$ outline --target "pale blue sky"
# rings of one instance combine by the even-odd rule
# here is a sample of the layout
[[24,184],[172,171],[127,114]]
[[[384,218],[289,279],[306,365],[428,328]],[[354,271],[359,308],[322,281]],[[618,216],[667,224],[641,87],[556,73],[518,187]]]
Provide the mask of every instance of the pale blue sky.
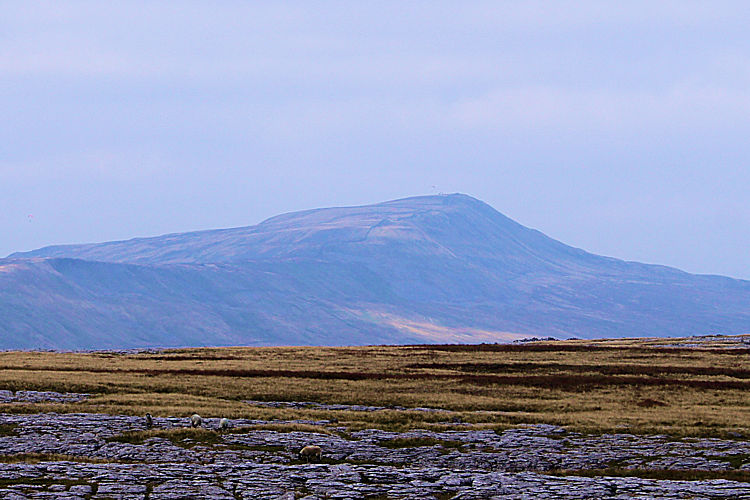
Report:
[[285,2],[23,1],[0,3],[0,256],[51,244],[112,240],[173,232],[253,224],[278,213],[323,206],[361,204],[437,191],[466,193],[482,199],[510,217],[572,245],[600,254],[679,267],[688,271],[750,278],[750,42],[750,5],[746,2],[639,1],[515,2],[367,2]]

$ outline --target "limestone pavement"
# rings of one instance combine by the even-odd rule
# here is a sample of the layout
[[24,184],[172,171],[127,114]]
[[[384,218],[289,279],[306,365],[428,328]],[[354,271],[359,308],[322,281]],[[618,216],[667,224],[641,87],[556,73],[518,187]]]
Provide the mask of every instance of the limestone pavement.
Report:
[[[600,469],[615,466],[623,468],[721,471],[750,470],[750,442],[740,439],[670,439],[666,436],[639,436],[625,433],[596,436],[571,433],[557,426],[537,425],[501,431],[465,429],[457,422],[454,430],[439,432],[420,430],[398,433],[374,429],[351,432],[331,421],[292,421],[321,427],[321,432],[282,432],[252,428],[269,422],[254,420],[231,420],[232,429],[209,441],[155,436],[136,443],[117,441],[117,437],[129,432],[145,430],[144,418],[95,414],[15,414],[0,414],[0,455],[6,463],[0,464],[0,498],[17,499],[171,499],[192,498],[243,499],[372,499],[397,498],[421,499],[548,498],[750,498],[750,483],[723,480],[673,481],[625,477],[592,477],[549,475],[544,471]],[[311,443],[323,448],[323,463],[305,463],[298,455],[299,449]],[[172,429],[190,426],[187,418],[154,418],[154,429]],[[73,400],[86,395],[12,394],[0,398],[30,397]],[[217,430],[218,418],[207,418],[204,426]]]

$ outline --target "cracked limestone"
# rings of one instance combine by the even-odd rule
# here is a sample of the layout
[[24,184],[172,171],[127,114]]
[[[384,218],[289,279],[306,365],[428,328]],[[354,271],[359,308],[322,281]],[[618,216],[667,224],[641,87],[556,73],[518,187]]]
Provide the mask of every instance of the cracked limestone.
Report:
[[[726,471],[750,469],[750,443],[741,440],[699,439],[668,440],[665,436],[639,436],[630,434],[582,435],[553,426],[538,425],[501,431],[459,429],[439,432],[420,430],[399,433],[370,429],[347,434],[251,430],[248,426],[264,421],[232,420],[232,431],[217,435],[218,443],[151,437],[138,444],[111,440],[122,433],[145,430],[144,418],[93,414],[46,414],[0,414],[0,423],[10,429],[0,436],[0,453],[9,463],[0,464],[0,498],[130,498],[171,499],[195,497],[225,499],[332,498],[362,499],[373,496],[422,499],[537,498],[750,498],[750,483],[720,480],[672,481],[624,477],[545,476],[545,471],[556,469],[598,469],[613,466],[647,469]],[[297,453],[307,443],[323,447],[323,463],[301,463]],[[154,418],[154,430],[189,426],[185,418]],[[26,462],[23,456],[60,455],[55,461]],[[207,427],[216,429],[219,419],[206,419]],[[324,426],[329,422],[304,421],[308,424]]]

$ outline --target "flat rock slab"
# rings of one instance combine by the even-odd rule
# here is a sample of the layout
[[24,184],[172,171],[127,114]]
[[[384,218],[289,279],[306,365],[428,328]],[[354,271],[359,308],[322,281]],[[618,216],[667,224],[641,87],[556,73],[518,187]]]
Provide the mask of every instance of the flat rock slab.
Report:
[[75,403],[80,402],[88,398],[90,394],[72,393],[62,393],[47,391],[18,391],[14,392],[7,390],[0,390],[0,403]]

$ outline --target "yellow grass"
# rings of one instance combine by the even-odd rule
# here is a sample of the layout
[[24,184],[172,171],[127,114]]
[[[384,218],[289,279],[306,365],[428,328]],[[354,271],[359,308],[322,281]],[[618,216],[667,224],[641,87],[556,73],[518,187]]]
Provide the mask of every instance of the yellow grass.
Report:
[[[659,339],[602,341],[568,341],[517,346],[451,347],[430,346],[230,348],[188,349],[136,354],[23,352],[0,352],[0,389],[92,393],[86,402],[70,404],[0,404],[1,412],[97,412],[115,414],[144,414],[147,410],[156,416],[188,416],[196,411],[205,417],[220,416],[269,420],[336,420],[350,430],[374,427],[397,430],[413,428],[449,428],[448,423],[458,420],[477,428],[496,428],[535,423],[553,423],[578,431],[603,432],[665,433],[680,436],[725,436],[729,432],[750,433],[750,354],[745,350],[659,348],[680,341]],[[451,411],[436,413],[388,410],[372,412],[264,408],[247,404],[244,400],[287,401],[444,408]],[[715,339],[706,345],[717,346],[739,339]]]

